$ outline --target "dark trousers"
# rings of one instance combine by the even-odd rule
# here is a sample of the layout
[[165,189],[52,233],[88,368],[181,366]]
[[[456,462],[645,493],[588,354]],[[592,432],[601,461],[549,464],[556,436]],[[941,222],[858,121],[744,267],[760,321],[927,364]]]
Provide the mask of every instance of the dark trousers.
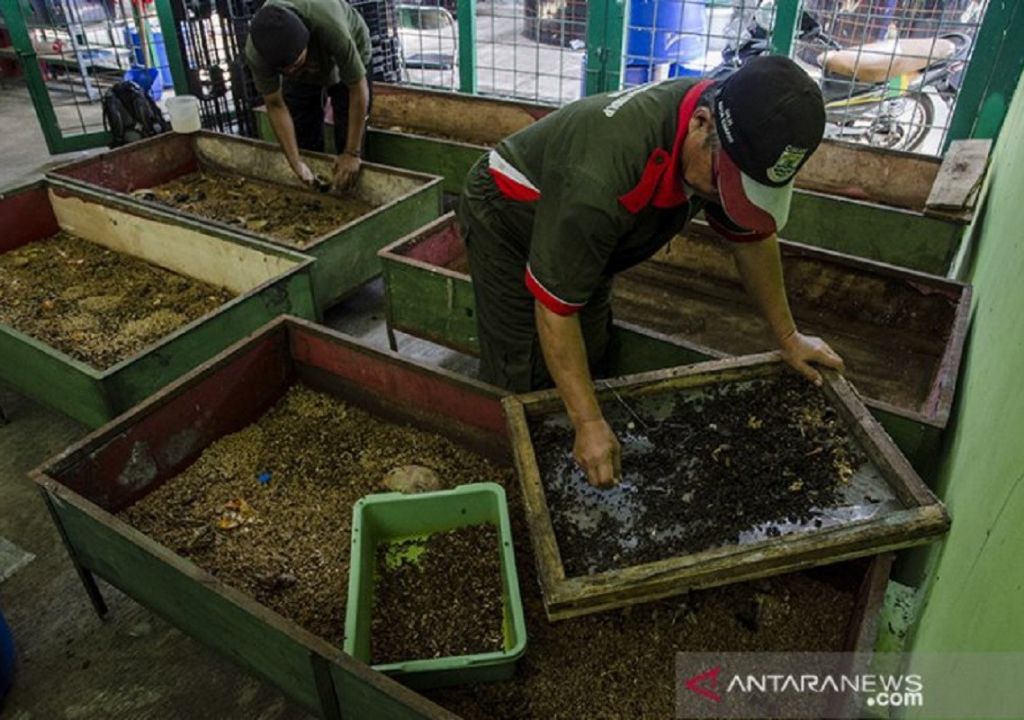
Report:
[[[325,88],[319,85],[299,82],[289,82],[286,78],[283,88],[283,96],[292,118],[299,149],[324,152],[324,113],[327,99],[331,102],[334,116],[333,135],[335,155],[345,150],[348,128],[349,89],[345,84],[339,83]],[[370,106],[372,107],[373,90],[372,81],[368,81]]]
[[[486,155],[471,169],[459,204],[458,215],[467,250],[476,304],[476,320],[481,362],[479,376],[481,380],[513,392],[523,392],[551,387],[554,383],[544,360],[535,321],[534,298],[524,284],[527,259],[519,248],[524,245],[516,235],[525,231],[532,215],[524,204],[507,200],[500,195],[486,170]],[[603,376],[612,323],[611,302],[612,278],[607,278],[578,313],[591,371],[595,377]]]

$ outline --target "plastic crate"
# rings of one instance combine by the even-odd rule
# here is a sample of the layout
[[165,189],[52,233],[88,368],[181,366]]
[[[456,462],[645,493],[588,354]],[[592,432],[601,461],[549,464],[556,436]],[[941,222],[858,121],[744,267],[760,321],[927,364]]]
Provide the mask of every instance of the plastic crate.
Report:
[[344,651],[365,662],[370,662],[370,634],[377,546],[381,543],[408,540],[475,524],[490,523],[497,527],[500,540],[504,615],[503,630],[505,647],[502,651],[377,665],[373,667],[414,688],[428,688],[506,680],[514,674],[516,661],[524,654],[526,646],[526,627],[516,569],[506,498],[502,487],[493,483],[477,483],[445,491],[410,495],[391,493],[368,496],[355,503],[353,514],[351,562],[345,632]]

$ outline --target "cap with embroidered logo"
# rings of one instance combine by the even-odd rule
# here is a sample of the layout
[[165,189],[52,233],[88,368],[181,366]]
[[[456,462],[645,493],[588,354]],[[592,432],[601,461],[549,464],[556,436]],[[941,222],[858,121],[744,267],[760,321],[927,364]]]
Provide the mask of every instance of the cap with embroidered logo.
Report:
[[779,56],[765,56],[752,59],[718,85],[714,105],[716,127],[722,150],[719,156],[718,188],[723,208],[731,220],[744,228],[758,232],[778,232],[787,222],[795,175],[819,145],[824,132],[825,114],[823,99],[817,84],[792,60]]

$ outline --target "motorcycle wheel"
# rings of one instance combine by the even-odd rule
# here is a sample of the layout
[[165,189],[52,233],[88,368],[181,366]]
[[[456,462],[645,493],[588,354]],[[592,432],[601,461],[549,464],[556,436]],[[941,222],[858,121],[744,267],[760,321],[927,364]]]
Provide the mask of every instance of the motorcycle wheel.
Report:
[[935,115],[934,103],[929,95],[923,92],[912,92],[893,100],[885,101],[891,104],[897,104],[898,112],[880,112],[874,116],[861,139],[872,146],[895,150],[912,151],[920,146],[932,128]]

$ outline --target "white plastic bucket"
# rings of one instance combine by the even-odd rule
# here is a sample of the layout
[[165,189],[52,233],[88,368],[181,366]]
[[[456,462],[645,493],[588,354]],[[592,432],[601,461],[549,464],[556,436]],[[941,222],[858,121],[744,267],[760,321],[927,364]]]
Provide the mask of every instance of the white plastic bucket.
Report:
[[172,128],[175,132],[184,134],[198,132],[201,128],[199,99],[191,95],[182,95],[166,99],[166,107],[169,114]]

